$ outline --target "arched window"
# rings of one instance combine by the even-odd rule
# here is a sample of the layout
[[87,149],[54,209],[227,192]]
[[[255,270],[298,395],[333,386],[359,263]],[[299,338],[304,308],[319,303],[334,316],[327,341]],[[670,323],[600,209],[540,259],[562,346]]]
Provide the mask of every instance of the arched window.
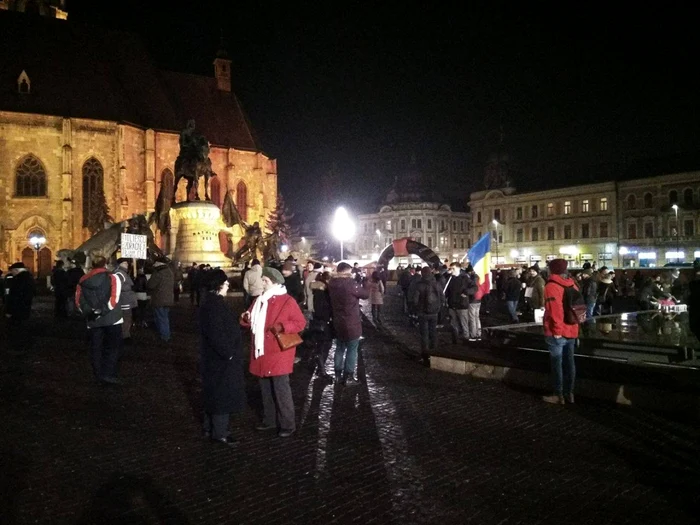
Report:
[[103,168],[100,162],[92,156],[83,164],[82,173],[83,199],[83,227],[89,227],[91,215],[98,212],[104,190],[103,186],[104,174]]
[[45,171],[39,159],[32,155],[28,155],[21,161],[16,170],[15,197],[44,197],[47,193],[47,180]]
[[238,183],[236,190],[236,207],[242,220],[247,222],[248,219],[247,214],[247,188],[244,182],[242,181]]
[[647,192],[644,196],[644,207],[647,208],[652,208],[653,206],[653,197],[651,193]]
[[677,204],[678,202],[678,192],[675,190],[673,190],[669,192],[669,205]]
[[636,197],[633,195],[629,195],[627,199],[627,205],[628,209],[632,210],[635,209],[636,205]]
[[690,188],[686,188],[683,193],[683,198],[685,206],[686,205],[692,205],[693,203],[693,190]]
[[[167,168],[162,171],[161,176],[161,187],[164,192],[164,195],[169,196],[172,202],[173,187],[174,183],[174,175],[170,169]],[[157,202],[159,192],[161,191],[159,189],[155,197]]]
[[221,184],[218,176],[211,179],[210,188],[210,197],[212,201],[217,207],[221,208],[222,206],[221,188]]

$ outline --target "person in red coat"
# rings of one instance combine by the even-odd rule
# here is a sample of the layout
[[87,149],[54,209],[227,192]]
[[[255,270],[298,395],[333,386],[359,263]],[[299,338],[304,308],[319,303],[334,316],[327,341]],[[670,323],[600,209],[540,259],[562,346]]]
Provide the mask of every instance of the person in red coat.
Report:
[[572,286],[578,289],[574,280],[570,278],[567,272],[568,262],[563,259],[554,259],[549,263],[549,267],[551,276],[544,289],[545,303],[545,310],[543,322],[545,339],[550,355],[550,363],[554,390],[553,395],[543,397],[544,401],[554,404],[565,404],[565,398],[569,403],[574,403],[574,393],[575,369],[574,352],[576,340],[579,334],[579,324],[566,324],[564,317],[564,307],[563,300],[565,288]]
[[288,295],[284,283],[284,278],[280,272],[270,267],[264,267],[262,274],[263,292],[255,300],[241,318],[241,325],[251,327],[252,335],[250,373],[259,378],[263,402],[263,422],[255,428],[260,431],[278,429],[280,437],[290,437],[296,429],[294,408],[289,381],[289,376],[293,369],[296,348],[282,350],[275,337],[276,333],[299,333],[306,327],[306,320],[295,299]]

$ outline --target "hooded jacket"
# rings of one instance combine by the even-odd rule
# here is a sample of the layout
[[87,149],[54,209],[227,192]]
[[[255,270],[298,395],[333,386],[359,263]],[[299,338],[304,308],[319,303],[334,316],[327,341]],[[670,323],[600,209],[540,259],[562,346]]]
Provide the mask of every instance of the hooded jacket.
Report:
[[87,317],[87,328],[92,328],[110,326],[123,323],[122,313],[119,304],[121,292],[121,281],[116,275],[112,274],[105,268],[95,268],[82,277],[76,289],[75,302],[80,311]]
[[564,287],[574,286],[578,289],[574,280],[569,277],[563,277],[559,275],[552,274],[544,289],[545,301],[545,310],[543,322],[544,332],[545,336],[561,336],[567,338],[577,338],[579,334],[579,324],[566,324],[564,321],[564,309],[563,305]]

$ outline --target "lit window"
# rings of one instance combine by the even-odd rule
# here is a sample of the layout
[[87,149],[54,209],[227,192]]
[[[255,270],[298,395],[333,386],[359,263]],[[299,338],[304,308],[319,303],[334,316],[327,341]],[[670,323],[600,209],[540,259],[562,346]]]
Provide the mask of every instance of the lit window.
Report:
[[600,199],[600,211],[607,211],[608,209],[608,199],[604,197]]
[[571,201],[565,201],[564,204],[564,214],[567,215],[571,213]]
[[585,213],[589,212],[589,201],[588,199],[584,199],[583,201],[582,199],[582,209],[581,211]]
[[386,223],[386,227],[387,231],[391,231],[392,223],[392,221],[391,220],[387,220]]
[[548,203],[547,206],[547,215],[549,216],[553,216],[554,214],[554,204],[552,203]]

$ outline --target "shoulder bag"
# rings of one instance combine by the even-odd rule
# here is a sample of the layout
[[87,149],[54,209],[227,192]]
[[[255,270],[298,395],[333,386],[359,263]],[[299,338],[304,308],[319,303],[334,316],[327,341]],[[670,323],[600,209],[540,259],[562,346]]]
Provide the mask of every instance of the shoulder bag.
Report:
[[[288,333],[282,332],[274,334],[274,335],[282,351],[288,350],[292,348],[296,347],[302,344],[303,340],[298,333]],[[282,312],[280,312],[272,325],[276,324],[277,320]],[[289,300],[289,297],[282,308],[283,310]]]

